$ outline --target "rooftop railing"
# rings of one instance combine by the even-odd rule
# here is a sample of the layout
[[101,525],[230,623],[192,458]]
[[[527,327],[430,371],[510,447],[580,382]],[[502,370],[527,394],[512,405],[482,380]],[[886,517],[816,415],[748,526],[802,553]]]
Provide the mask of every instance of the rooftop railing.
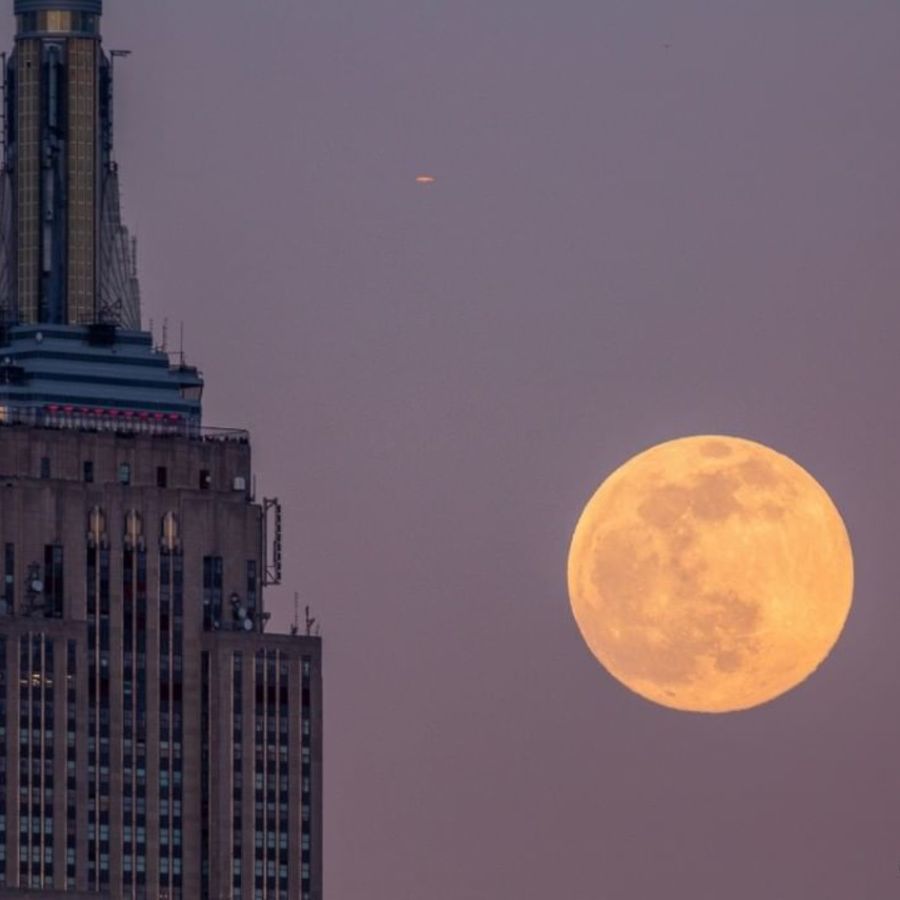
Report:
[[205,426],[178,413],[167,413],[143,410],[126,410],[114,408],[48,405],[43,407],[28,407],[0,406],[0,426],[24,426],[50,429],[110,433],[124,435],[143,435],[186,438],[194,440],[221,443],[249,443],[249,434],[246,430]]

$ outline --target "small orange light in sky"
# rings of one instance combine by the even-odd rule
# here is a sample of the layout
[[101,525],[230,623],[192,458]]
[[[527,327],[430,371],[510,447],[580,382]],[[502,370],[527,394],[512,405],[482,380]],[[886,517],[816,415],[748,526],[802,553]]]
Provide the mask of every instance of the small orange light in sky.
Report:
[[416,177],[416,182],[422,184],[432,184],[436,182],[436,178],[434,176],[426,175],[420,175]]

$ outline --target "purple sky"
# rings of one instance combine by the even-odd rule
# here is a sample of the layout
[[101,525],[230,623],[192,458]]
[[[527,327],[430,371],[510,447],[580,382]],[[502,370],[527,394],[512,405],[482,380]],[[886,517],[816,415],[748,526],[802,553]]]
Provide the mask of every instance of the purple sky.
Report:
[[[118,65],[117,133],[126,219],[138,233],[145,317],[185,324],[189,358],[205,371],[207,421],[253,429],[260,491],[286,502],[286,587],[269,595],[278,625],[287,626],[295,588],[321,618],[326,645],[326,893],[333,900],[792,900],[900,897],[900,620],[899,483],[900,281],[900,7],[895,0],[552,0],[153,0],[107,0],[106,45],[135,51]],[[660,709],[621,689],[587,653],[569,612],[563,573],[571,529],[586,499],[611,469],[647,445],[685,434],[716,431],[747,436],[790,454],[826,486],[844,515],[854,543],[858,579],[854,609],[838,648],[812,679],[779,701],[743,714],[709,718]],[[415,185],[422,171],[438,177],[433,187]]]

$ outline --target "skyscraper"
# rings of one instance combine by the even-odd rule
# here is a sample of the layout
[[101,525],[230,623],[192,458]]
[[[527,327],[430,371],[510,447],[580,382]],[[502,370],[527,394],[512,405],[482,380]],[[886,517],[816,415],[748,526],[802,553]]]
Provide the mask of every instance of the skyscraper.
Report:
[[202,379],[195,368],[171,360],[141,328],[134,246],[120,219],[117,170],[112,151],[112,64],[100,43],[101,0],[15,0],[17,38],[4,70],[4,162],[0,176],[0,817],[0,897],[214,898],[322,900],[322,708],[320,639],[310,634],[267,634],[264,588],[281,580],[280,504],[254,498],[248,433],[203,426],[201,412]]

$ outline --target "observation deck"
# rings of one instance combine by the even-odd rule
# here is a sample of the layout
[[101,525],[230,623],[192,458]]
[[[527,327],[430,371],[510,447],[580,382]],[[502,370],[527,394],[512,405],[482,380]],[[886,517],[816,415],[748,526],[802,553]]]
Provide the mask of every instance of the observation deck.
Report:
[[97,323],[90,325],[21,325],[0,330],[0,423],[121,433],[169,434],[208,440],[246,440],[245,432],[202,428],[201,419],[202,377],[195,367],[173,362],[165,351],[154,347],[149,332],[122,330],[111,324]]

